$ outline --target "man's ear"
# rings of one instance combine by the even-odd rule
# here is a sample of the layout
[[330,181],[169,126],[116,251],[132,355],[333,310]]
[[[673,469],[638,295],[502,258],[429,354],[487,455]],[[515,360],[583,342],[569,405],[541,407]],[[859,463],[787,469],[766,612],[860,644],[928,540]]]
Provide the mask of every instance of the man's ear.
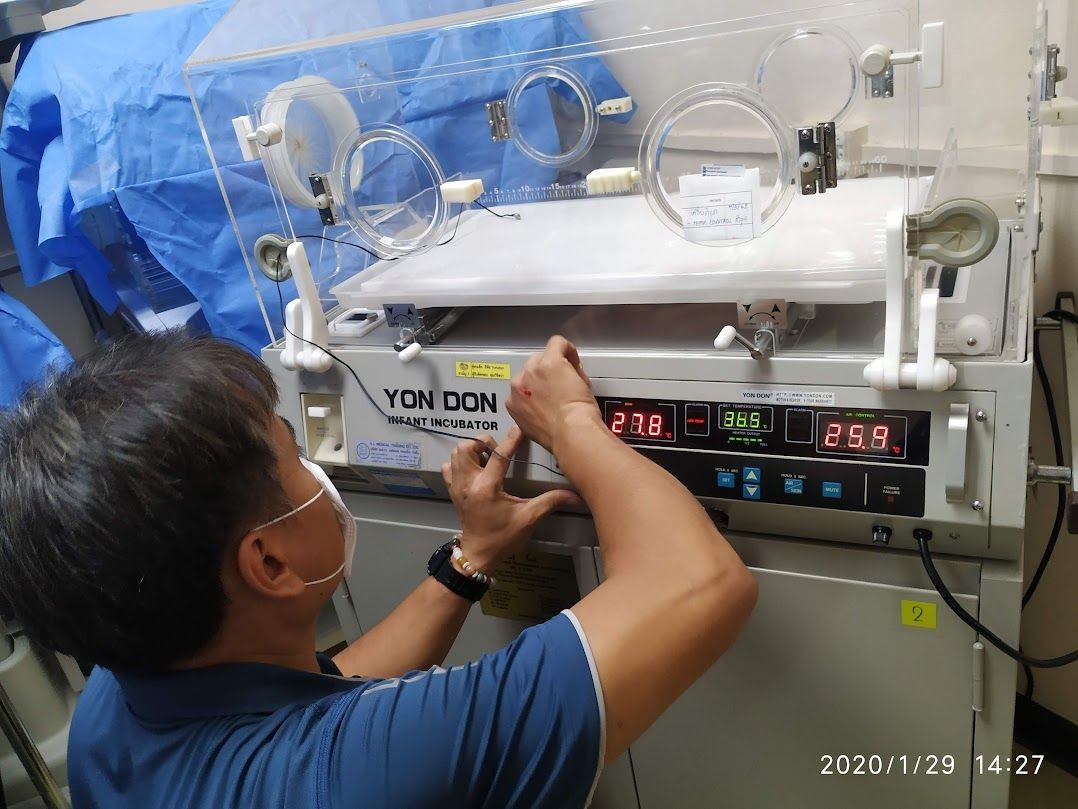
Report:
[[285,552],[285,546],[281,539],[263,530],[249,532],[240,541],[236,550],[236,560],[241,581],[252,590],[265,597],[274,598],[291,598],[301,595],[305,590],[305,586],[301,578],[292,571]]

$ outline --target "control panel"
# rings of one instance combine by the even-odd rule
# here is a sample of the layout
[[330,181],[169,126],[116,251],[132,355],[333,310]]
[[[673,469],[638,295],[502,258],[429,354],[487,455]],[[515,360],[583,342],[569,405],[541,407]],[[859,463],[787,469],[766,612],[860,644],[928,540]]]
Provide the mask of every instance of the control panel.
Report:
[[932,416],[930,411],[734,402],[602,397],[596,397],[609,430],[677,476],[696,496],[922,518],[925,513],[925,467],[929,466]]

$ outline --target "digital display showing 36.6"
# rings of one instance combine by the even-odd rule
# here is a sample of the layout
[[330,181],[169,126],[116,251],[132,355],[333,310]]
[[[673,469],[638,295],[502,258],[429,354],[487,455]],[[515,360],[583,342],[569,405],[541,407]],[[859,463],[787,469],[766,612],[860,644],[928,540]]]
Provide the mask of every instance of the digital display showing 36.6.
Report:
[[734,429],[767,432],[772,431],[772,421],[773,409],[768,406],[725,404],[719,408],[719,427],[723,429]]

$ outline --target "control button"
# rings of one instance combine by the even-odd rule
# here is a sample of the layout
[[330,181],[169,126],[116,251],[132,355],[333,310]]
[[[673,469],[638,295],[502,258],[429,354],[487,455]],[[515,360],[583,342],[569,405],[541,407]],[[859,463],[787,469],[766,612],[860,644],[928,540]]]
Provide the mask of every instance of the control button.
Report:
[[749,484],[743,484],[742,488],[743,498],[754,500],[759,500],[761,495],[761,488],[759,485]]
[[784,478],[784,493],[789,494],[794,494],[799,495],[803,494],[803,488],[804,480],[797,478]]
[[742,472],[743,480],[748,483],[759,483],[762,478],[760,468],[752,467],[743,467]]
[[717,472],[717,486],[721,488],[735,488],[735,473],[729,472]]
[[822,487],[822,495],[826,498],[833,498],[837,499],[842,497],[842,482],[823,482]]
[[890,527],[881,525],[874,525],[872,528],[872,540],[874,543],[888,545],[892,535],[892,530]]

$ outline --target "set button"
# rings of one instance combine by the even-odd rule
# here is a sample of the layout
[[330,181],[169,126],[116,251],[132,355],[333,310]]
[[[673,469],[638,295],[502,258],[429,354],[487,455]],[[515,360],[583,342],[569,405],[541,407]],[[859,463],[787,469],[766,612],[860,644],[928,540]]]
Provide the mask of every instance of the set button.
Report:
[[716,482],[718,487],[723,488],[734,488],[736,483],[736,474],[732,472],[717,472]]

